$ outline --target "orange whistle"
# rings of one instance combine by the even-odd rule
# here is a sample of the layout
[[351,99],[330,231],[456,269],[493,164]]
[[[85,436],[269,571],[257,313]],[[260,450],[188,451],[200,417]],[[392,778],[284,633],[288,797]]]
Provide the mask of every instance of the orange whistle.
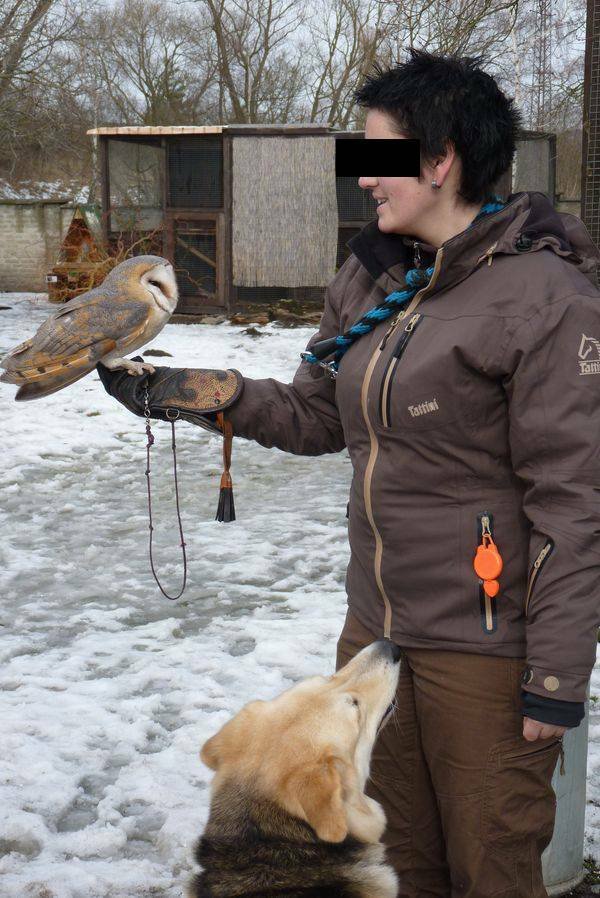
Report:
[[503,567],[503,562],[497,547],[489,534],[484,533],[482,539],[482,544],[477,547],[476,555],[473,561],[473,566],[476,573],[483,582],[483,587],[487,596],[494,597],[499,592],[499,584],[496,578],[500,575]]
[[495,597],[499,591],[500,586],[498,580],[484,580],[483,583],[484,592],[490,597]]

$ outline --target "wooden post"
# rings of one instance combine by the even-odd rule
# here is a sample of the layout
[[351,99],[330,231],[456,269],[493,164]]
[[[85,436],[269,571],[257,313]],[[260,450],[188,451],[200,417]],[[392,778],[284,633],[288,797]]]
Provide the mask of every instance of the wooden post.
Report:
[[169,192],[168,173],[168,153],[167,138],[163,135],[161,138],[162,158],[161,183],[162,191],[162,214],[163,236],[163,254],[172,263],[175,261],[169,256],[170,244],[169,236],[167,232],[168,225],[167,214]]
[[104,136],[99,136],[99,157],[100,165],[101,221],[102,231],[105,247],[108,248],[109,239],[110,193],[109,176],[110,178],[108,154],[108,138]]
[[222,155],[223,201],[224,213],[222,217],[222,227],[220,231],[220,237],[222,245],[222,256],[223,262],[221,271],[222,275],[221,289],[226,313],[230,316],[234,310],[234,292],[232,280],[232,208],[233,204],[232,189],[233,172],[232,167],[232,137],[224,131],[222,138]]

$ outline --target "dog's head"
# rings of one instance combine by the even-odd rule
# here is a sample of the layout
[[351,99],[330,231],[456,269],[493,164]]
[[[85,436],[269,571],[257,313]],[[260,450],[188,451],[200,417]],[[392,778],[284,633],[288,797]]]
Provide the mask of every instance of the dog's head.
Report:
[[349,834],[364,842],[377,842],[385,827],[385,817],[380,806],[363,793],[369,773],[370,757],[378,732],[390,716],[398,680],[400,651],[390,640],[378,640],[359,652],[350,662],[331,677],[316,676],[300,682],[270,701],[255,701],[246,705],[201,747],[201,760],[216,772],[213,791],[231,779],[248,785],[279,804],[290,813],[307,821],[321,839],[332,842],[342,842]]

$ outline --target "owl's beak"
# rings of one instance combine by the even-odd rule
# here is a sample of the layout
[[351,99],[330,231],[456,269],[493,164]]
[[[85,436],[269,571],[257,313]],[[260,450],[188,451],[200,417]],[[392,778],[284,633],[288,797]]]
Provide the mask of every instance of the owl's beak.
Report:
[[162,288],[163,291],[169,300],[173,301],[178,299],[178,289],[173,264],[168,262],[165,266],[166,271],[171,277],[166,279],[166,282]]

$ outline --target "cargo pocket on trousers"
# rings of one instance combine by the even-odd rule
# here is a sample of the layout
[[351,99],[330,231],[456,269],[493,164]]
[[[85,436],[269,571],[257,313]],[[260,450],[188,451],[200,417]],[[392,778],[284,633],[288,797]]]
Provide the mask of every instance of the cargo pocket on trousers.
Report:
[[490,749],[485,773],[481,831],[483,843],[491,850],[511,854],[523,851],[525,844],[533,840],[545,846],[551,839],[554,826],[556,800],[551,781],[558,758],[561,744],[559,739],[553,738],[529,742],[513,738],[499,742]]

